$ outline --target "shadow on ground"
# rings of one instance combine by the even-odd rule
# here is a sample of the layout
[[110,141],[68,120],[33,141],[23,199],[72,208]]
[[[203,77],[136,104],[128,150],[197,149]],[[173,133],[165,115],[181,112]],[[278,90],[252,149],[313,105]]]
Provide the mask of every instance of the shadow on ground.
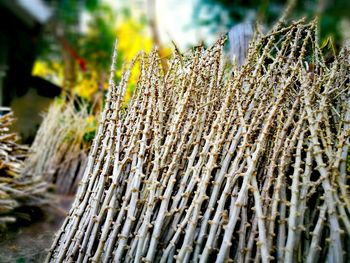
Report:
[[[56,206],[48,207],[43,211],[31,208],[25,208],[27,213],[29,209],[29,214],[32,222],[28,223],[28,217],[23,217],[15,224],[10,226],[6,232],[0,234],[0,263],[39,263],[44,262],[47,252],[51,245],[54,235],[64,220],[66,213],[69,209],[73,200],[73,196],[57,196],[58,205]],[[17,211],[18,215],[23,211]]]

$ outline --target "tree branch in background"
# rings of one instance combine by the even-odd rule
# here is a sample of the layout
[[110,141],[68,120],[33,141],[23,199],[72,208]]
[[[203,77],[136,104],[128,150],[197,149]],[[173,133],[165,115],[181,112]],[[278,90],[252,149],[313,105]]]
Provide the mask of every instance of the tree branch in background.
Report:
[[167,72],[168,68],[167,62],[165,56],[166,56],[165,51],[161,43],[157,25],[156,12],[156,4],[155,0],[149,0],[147,1],[148,15],[148,22],[151,30],[152,36],[154,43],[158,48],[159,50],[162,68],[165,74]]

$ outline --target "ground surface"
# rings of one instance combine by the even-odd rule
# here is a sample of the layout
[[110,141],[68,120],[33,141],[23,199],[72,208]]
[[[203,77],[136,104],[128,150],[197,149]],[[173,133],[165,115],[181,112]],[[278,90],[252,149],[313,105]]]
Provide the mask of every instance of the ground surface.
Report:
[[[39,217],[34,223],[24,225],[19,223],[21,226],[14,225],[5,233],[0,233],[0,263],[40,263],[44,261],[48,249],[50,248],[54,234],[59,228],[65,216],[65,213],[70,207],[73,197],[57,197],[58,206],[46,208],[43,215],[39,215]],[[33,211],[33,213],[41,213],[37,211]]]

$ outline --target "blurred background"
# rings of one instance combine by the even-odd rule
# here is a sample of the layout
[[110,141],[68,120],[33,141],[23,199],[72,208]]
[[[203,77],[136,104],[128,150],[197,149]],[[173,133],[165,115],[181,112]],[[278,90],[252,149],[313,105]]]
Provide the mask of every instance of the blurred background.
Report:
[[[148,52],[155,46],[159,48],[160,57],[164,59],[163,69],[166,70],[166,60],[170,55],[175,46],[183,52],[199,44],[210,45],[221,35],[228,34],[227,55],[228,61],[239,66],[244,62],[245,50],[258,22],[262,31],[267,32],[284,14],[289,21],[305,17],[309,20],[319,17],[319,39],[321,47],[336,53],[342,44],[350,38],[350,0],[288,0],[142,0],[0,0],[0,109],[12,109],[17,120],[12,129],[20,135],[23,144],[35,144],[35,137],[46,136],[45,143],[37,143],[37,150],[53,145],[59,145],[54,149],[50,149],[53,159],[38,154],[31,159],[45,159],[49,170],[39,167],[33,176],[41,176],[56,186],[58,209],[42,212],[51,214],[51,221],[41,219],[30,227],[23,228],[23,221],[19,221],[15,228],[5,234],[0,231],[0,262],[41,262],[50,244],[53,235],[60,225],[65,213],[69,207],[84,167],[85,160],[98,123],[98,118],[107,88],[112,51],[116,37],[118,41],[118,50],[116,78],[121,78],[124,61],[129,61],[141,50]],[[136,85],[139,67],[135,66],[126,93],[125,102],[129,100]],[[43,123],[51,123],[51,133],[36,133],[43,120],[42,113],[47,111],[53,109],[47,114]],[[67,97],[74,98],[74,104],[67,102]],[[67,188],[67,179],[74,182]],[[61,136],[57,136],[57,130],[61,130]],[[33,164],[27,162],[28,169]]]
[[[200,43],[209,45],[220,35],[228,32],[237,25],[244,23],[254,24],[258,21],[267,32],[281,15],[289,3],[291,7],[288,14],[288,19],[296,19],[305,16],[310,19],[316,16],[320,17],[320,40],[324,46],[332,42],[336,48],[350,35],[350,0],[308,0],[304,1],[256,0],[138,0],[0,0],[0,106],[10,106],[14,111],[18,119],[14,129],[20,133],[24,142],[31,143],[41,120],[39,113],[47,108],[53,98],[64,92],[77,95],[86,101],[93,102],[101,97],[98,93],[106,89],[108,72],[114,41],[118,37],[118,63],[119,75],[123,60],[129,60],[140,50],[150,51],[153,45],[157,45],[164,57],[169,56],[173,41],[182,51]],[[127,93],[130,97],[132,90],[131,86]]]

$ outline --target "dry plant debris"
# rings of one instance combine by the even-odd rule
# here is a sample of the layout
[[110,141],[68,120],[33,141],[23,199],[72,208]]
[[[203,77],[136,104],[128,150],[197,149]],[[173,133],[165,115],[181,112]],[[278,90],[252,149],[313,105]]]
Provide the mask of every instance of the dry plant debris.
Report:
[[16,214],[15,209],[24,206],[38,206],[42,205],[47,201],[46,196],[47,184],[39,177],[22,176],[23,162],[27,154],[28,148],[24,145],[18,144],[19,139],[16,133],[10,132],[10,127],[15,120],[12,111],[8,113],[0,116],[0,226],[1,228],[5,227],[7,223],[11,223],[15,222],[18,216],[25,216]]
[[77,109],[73,99],[62,98],[56,100],[51,106],[46,114],[29,151],[29,156],[25,162],[24,174],[43,177],[46,181],[53,184],[56,192],[60,194],[74,194],[84,171],[86,163],[88,150],[90,143],[84,141],[84,134],[88,125],[87,121],[89,114],[85,105],[81,105],[80,109]]
[[127,110],[123,106],[123,98],[131,69],[126,70],[120,83],[116,86],[111,75],[109,91],[97,134],[91,149],[83,178],[72,208],[57,235],[47,258],[49,262],[272,262],[344,262],[349,260],[350,213],[349,176],[346,167],[349,144],[350,115],[349,92],[349,49],[344,48],[332,63],[326,63],[318,46],[315,24],[299,21],[287,26],[278,25],[267,35],[257,37],[250,46],[246,64],[233,74],[226,70],[223,61],[223,39],[207,50],[199,46],[187,57],[175,53],[169,64],[167,75],[162,74],[157,51],[147,56],[141,53],[141,75],[135,92]]

